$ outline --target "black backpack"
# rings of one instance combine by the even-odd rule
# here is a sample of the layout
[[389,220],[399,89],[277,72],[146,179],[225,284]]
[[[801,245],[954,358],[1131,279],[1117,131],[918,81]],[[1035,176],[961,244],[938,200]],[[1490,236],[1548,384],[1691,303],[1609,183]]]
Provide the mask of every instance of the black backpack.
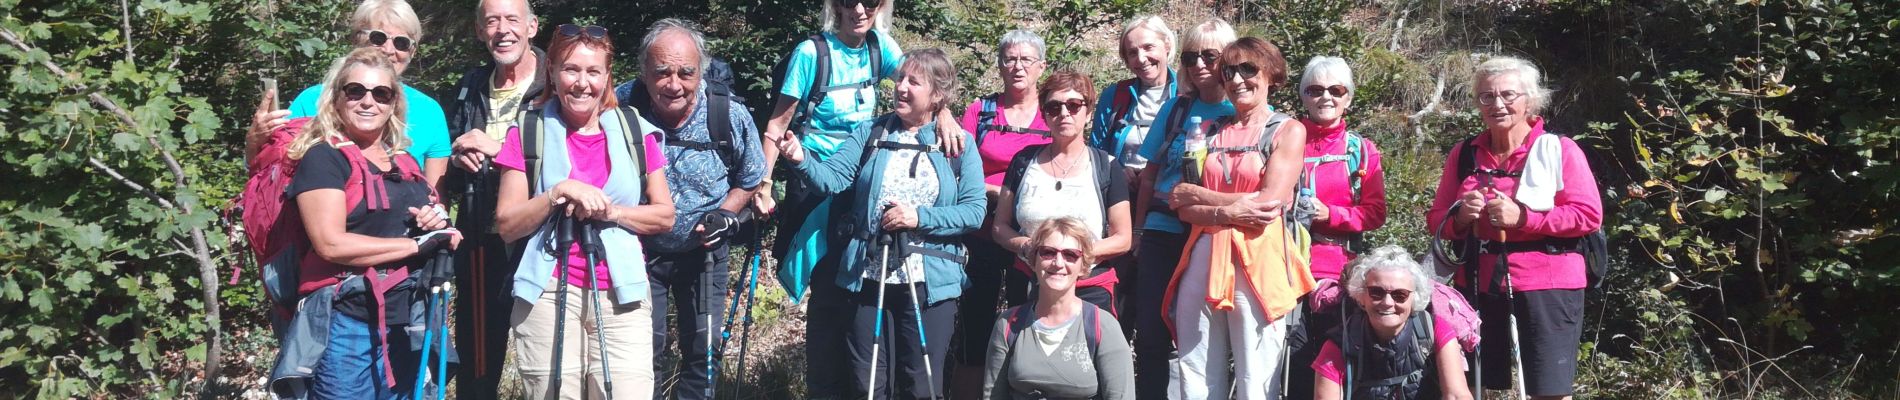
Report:
[[[1440,393],[1436,379],[1436,367],[1433,361],[1436,351],[1433,321],[1428,307],[1422,310],[1414,310],[1408,318],[1405,329],[1412,333],[1409,341],[1404,338],[1396,338],[1395,344],[1415,346],[1409,354],[1412,358],[1406,361],[1417,368],[1407,370],[1385,379],[1367,381],[1359,378],[1363,371],[1369,367],[1364,361],[1370,345],[1364,340],[1369,333],[1363,312],[1349,300],[1342,300],[1345,310],[1340,327],[1331,332],[1331,337],[1340,351],[1344,362],[1342,389],[1343,399],[1350,399],[1363,392],[1382,395],[1369,396],[1377,398],[1436,398]],[[1355,331],[1354,326],[1362,328]]]
[[[1587,289],[1598,289],[1609,268],[1607,236],[1600,226],[1596,231],[1579,238],[1547,238],[1536,241],[1502,243],[1493,243],[1483,250],[1489,253],[1541,252],[1552,255],[1570,253],[1580,253],[1586,261]],[[1476,168],[1475,155],[1478,150],[1477,143],[1478,136],[1474,135],[1459,143],[1456,171],[1459,182],[1480,172],[1494,176],[1520,177],[1522,171],[1480,170]],[[1478,241],[1474,237],[1458,241],[1456,248],[1465,250],[1465,263],[1476,264]],[[1503,271],[1494,274],[1493,288],[1502,287]],[[1475,265],[1467,265],[1466,269],[1475,280]]]
[[[701,72],[702,94],[706,96],[708,131],[711,142],[691,141],[669,136],[662,143],[694,150],[717,152],[730,172],[738,169],[739,151],[733,137],[734,128],[731,124],[731,107],[734,102],[742,104],[746,101],[731,89],[735,82],[735,76],[729,64],[721,58],[711,56],[706,70]],[[652,107],[648,89],[636,78],[617,86],[614,91],[618,102],[650,114]]]
[[[1029,329],[1035,322],[1036,318],[1034,314],[1035,304],[1031,302],[1007,309],[1003,320],[1006,334],[1005,338],[1007,351],[1013,353],[1016,344],[1023,331]],[[1101,341],[1102,329],[1099,314],[1103,311],[1092,304],[1084,302],[1081,316],[1080,326],[1084,331],[1085,341],[1091,357],[1098,353]],[[1100,396],[1094,396],[1090,399],[1100,398]]]
[[[1107,229],[1108,195],[1114,189],[1116,184],[1126,184],[1125,176],[1118,180],[1116,176],[1121,174],[1120,164],[1113,161],[1112,157],[1105,151],[1097,148],[1089,147],[1090,162],[1092,163],[1098,198],[1102,203],[1102,213],[1105,233]],[[1003,187],[1015,190],[1020,184],[1029,165],[1034,163],[1040,150],[1053,144],[1038,144],[1025,147],[1013,157],[1005,173]],[[1006,221],[1013,227],[1020,230],[1015,221]],[[1125,186],[1122,190],[1126,192]]]
[[[805,96],[798,99],[800,106],[795,111],[791,126],[795,129],[802,129],[814,113],[818,104],[824,101],[824,94],[834,91],[845,90],[853,90],[873,86],[884,77],[882,71],[883,59],[877,31],[873,30],[868,32],[864,40],[869,52],[869,61],[873,70],[872,77],[868,81],[831,86],[829,79],[831,65],[829,61],[830,51],[826,37],[821,33],[813,34],[800,43],[811,43],[815,52],[813,74],[810,87],[805,91]],[[772,93],[782,93],[790,60],[796,55],[797,44],[771,68],[773,82]]]

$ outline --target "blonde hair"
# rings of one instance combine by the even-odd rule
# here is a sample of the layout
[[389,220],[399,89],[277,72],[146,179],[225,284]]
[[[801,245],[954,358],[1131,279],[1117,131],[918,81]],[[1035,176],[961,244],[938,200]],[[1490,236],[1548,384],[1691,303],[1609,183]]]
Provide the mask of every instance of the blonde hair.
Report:
[[[883,0],[881,5],[879,6],[873,19],[873,30],[882,31],[886,34],[890,32],[892,24],[892,13],[896,6],[896,0]],[[821,26],[823,31],[836,33],[840,21],[837,15],[840,10],[835,6],[836,0],[821,0],[822,4]]]
[[378,26],[391,26],[404,29],[413,42],[420,42],[424,35],[418,16],[409,3],[403,0],[364,0],[353,12],[350,19],[351,36],[362,35],[363,31],[373,29]]
[[1076,217],[1063,217],[1045,221],[1029,235],[1029,241],[1019,255],[1023,259],[1033,264],[1035,250],[1059,236],[1074,239],[1078,244],[1079,249],[1083,255],[1078,265],[1085,266],[1094,265],[1096,261],[1093,255],[1093,246],[1096,239],[1093,233]]
[[[1182,35],[1184,46],[1192,46],[1201,45],[1205,48],[1220,51],[1238,40],[1237,33],[1231,24],[1220,18],[1214,17],[1189,29]],[[1198,97],[1200,93],[1196,84],[1183,84],[1178,87],[1182,95],[1190,97]],[[1177,48],[1175,52],[1180,53],[1189,51],[1185,48]],[[1208,65],[1204,68],[1217,69],[1215,65]],[[1218,83],[1214,89],[1219,93],[1220,89]],[[1185,64],[1178,68],[1188,68]]]
[[[1483,80],[1493,76],[1509,73],[1516,73],[1528,102],[1528,112],[1533,115],[1539,115],[1547,105],[1550,90],[1543,85],[1541,72],[1537,66],[1529,61],[1520,58],[1507,56],[1497,56],[1486,60],[1475,68],[1474,75],[1474,82]],[[1477,90],[1474,84],[1474,92]]]
[[[1163,19],[1156,15],[1140,15],[1127,22],[1116,38],[1118,45],[1131,33],[1137,29],[1146,29],[1163,37],[1168,46],[1170,52],[1176,52],[1180,51],[1177,35],[1166,23]],[[1166,57],[1162,62],[1163,66],[1172,64],[1172,57]]]
[[391,102],[390,118],[383,128],[382,141],[393,149],[392,154],[406,154],[411,141],[406,136],[406,124],[407,108],[404,90],[394,69],[394,63],[377,48],[358,48],[333,62],[325,76],[325,83],[318,100],[316,113],[287,148],[289,157],[294,160],[300,160],[310,148],[333,137],[348,140],[348,136],[344,134],[342,111],[335,105],[340,90],[345,85],[350,70],[357,68],[375,68],[389,75],[395,95]]

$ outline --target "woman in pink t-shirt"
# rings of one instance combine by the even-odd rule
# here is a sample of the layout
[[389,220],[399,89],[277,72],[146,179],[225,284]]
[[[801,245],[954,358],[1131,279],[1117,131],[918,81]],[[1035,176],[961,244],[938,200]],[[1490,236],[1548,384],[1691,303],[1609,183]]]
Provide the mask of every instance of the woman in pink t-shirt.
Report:
[[1375,399],[1470,399],[1471,393],[1464,376],[1465,356],[1446,321],[1429,313],[1434,289],[1431,276],[1401,247],[1388,244],[1354,260],[1345,285],[1353,300],[1346,305],[1355,307],[1340,328],[1331,334],[1312,364],[1315,400],[1342,399],[1349,389],[1353,397]]
[[[517,347],[518,365],[530,398],[581,398],[584,391],[598,398],[644,398],[653,393],[652,324],[644,259],[637,235],[664,234],[674,222],[675,211],[661,167],[666,163],[655,138],[658,129],[618,106],[610,90],[609,61],[613,46],[604,27],[561,25],[547,53],[554,80],[549,92],[520,121],[529,130],[513,129],[494,163],[502,170],[496,220],[500,235],[511,243],[527,241],[514,277],[512,293],[516,299],[511,330]],[[555,226],[568,217],[597,231],[605,255],[591,266],[578,246],[555,246]],[[606,393],[607,381],[622,383],[616,393]],[[532,160],[524,150],[534,151]]]

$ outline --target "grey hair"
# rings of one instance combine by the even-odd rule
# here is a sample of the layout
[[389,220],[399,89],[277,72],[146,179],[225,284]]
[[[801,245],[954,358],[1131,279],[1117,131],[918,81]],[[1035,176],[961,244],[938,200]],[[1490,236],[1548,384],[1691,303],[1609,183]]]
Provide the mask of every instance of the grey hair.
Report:
[[[537,19],[538,17],[534,12],[534,10],[530,0],[517,0],[520,2],[525,13],[524,18],[533,19]],[[478,28],[483,23],[480,19],[483,15],[485,6],[490,2],[496,0],[481,0],[477,2],[476,15],[478,19],[477,23]]]
[[[1155,15],[1141,15],[1130,20],[1124,27],[1117,38],[1118,43],[1136,29],[1146,29],[1154,32],[1164,37],[1171,53],[1180,51],[1177,35],[1166,23],[1163,19]],[[1171,63],[1171,60],[1164,60],[1163,64]],[[1171,59],[1176,57],[1164,57]]]
[[1310,86],[1319,76],[1330,76],[1344,81],[1344,85],[1351,91],[1356,91],[1356,85],[1350,65],[1343,58],[1328,56],[1315,56],[1305,65],[1300,82],[1301,87]]
[[[1515,73],[1520,80],[1527,99],[1529,103],[1529,112],[1534,115],[1541,113],[1548,104],[1550,90],[1543,84],[1541,71],[1535,64],[1521,58],[1506,56],[1497,56],[1488,59],[1476,67],[1474,73],[1474,82],[1507,73]],[[1474,84],[1474,93],[1476,89]]]
[[1039,35],[1031,31],[1023,29],[1017,29],[1004,34],[1000,40],[997,49],[997,59],[999,66],[1007,57],[1006,52],[1011,47],[1017,45],[1026,45],[1034,49],[1037,60],[1045,60],[1047,46],[1045,40]]
[[710,64],[711,60],[707,53],[704,36],[694,23],[685,20],[674,18],[665,18],[653,23],[641,41],[639,57],[643,69],[648,58],[650,48],[661,36],[670,31],[676,31],[685,35],[691,39],[698,54],[699,64],[697,68],[702,77]]
[[960,82],[956,76],[956,70],[949,57],[942,50],[933,48],[907,52],[904,62],[897,69],[899,80],[909,73],[921,73],[937,95],[936,103],[933,109],[941,109],[957,98],[960,88]]
[[1365,282],[1369,271],[1401,271],[1412,276],[1413,283],[1412,309],[1416,311],[1424,310],[1429,306],[1434,290],[1434,279],[1403,247],[1395,245],[1387,245],[1373,249],[1370,253],[1360,256],[1347,265],[1346,284],[1348,290],[1355,300],[1366,295]]
[[[892,20],[892,10],[896,8],[896,0],[884,0],[878,9],[873,19],[873,29],[890,33]],[[839,21],[837,15],[838,11],[835,4],[836,0],[821,0],[822,4],[821,27],[824,32],[836,32]]]

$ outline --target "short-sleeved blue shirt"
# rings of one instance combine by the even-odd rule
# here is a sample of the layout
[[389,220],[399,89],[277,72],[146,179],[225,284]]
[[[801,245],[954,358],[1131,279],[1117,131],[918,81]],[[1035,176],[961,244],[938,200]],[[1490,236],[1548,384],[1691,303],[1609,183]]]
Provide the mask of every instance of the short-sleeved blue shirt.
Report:
[[[676,222],[667,233],[642,237],[653,251],[668,253],[685,252],[702,247],[692,232],[704,214],[718,208],[733,188],[750,189],[759,185],[765,173],[759,135],[751,116],[741,103],[731,102],[729,121],[710,121],[707,109],[708,98],[702,90],[689,120],[679,129],[661,128],[665,133],[664,153],[669,164],[665,170],[669,188],[677,211]],[[682,146],[682,142],[712,143],[708,127],[709,123],[730,123],[733,145],[739,150],[734,154],[738,159],[733,164],[737,170],[729,170],[719,151],[690,149]],[[655,115],[643,115],[649,122],[664,125]]]
[[[1156,115],[1157,121],[1149,128],[1139,154],[1161,168],[1156,176],[1154,204],[1165,206],[1165,198],[1182,179],[1182,160],[1185,150],[1187,121],[1198,115],[1204,122],[1235,114],[1235,109],[1231,102],[1224,100],[1218,104],[1211,104],[1196,100],[1191,101],[1186,118],[1182,118],[1182,125],[1177,127],[1165,127],[1167,118],[1185,97],[1177,97],[1162,104]],[[1186,226],[1176,217],[1160,213],[1138,210],[1149,213],[1142,229],[1179,233],[1186,233]],[[1178,129],[1179,133],[1168,147],[1168,153],[1163,157],[1157,157],[1169,128]]]
[[[821,160],[832,154],[860,123],[873,120],[876,116],[877,94],[875,85],[851,90],[838,90],[825,93],[806,122],[806,127],[793,127],[794,131],[807,127],[826,134],[801,136],[803,147]],[[845,85],[881,79],[893,75],[903,60],[903,51],[888,32],[873,31],[881,51],[881,66],[872,66],[868,45],[852,48],[845,45],[834,34],[827,32],[822,34],[829,49],[830,63],[827,86]],[[802,100],[811,89],[812,79],[816,69],[816,51],[810,40],[800,42],[787,63],[779,94]]]
[[[405,120],[408,127],[406,134],[412,143],[406,151],[415,158],[418,165],[426,167],[426,160],[445,158],[450,155],[450,145],[445,114],[440,104],[434,99],[410,86],[402,85],[407,105],[407,113]],[[292,102],[290,108],[290,118],[314,116],[324,85],[319,84],[303,90]]]

